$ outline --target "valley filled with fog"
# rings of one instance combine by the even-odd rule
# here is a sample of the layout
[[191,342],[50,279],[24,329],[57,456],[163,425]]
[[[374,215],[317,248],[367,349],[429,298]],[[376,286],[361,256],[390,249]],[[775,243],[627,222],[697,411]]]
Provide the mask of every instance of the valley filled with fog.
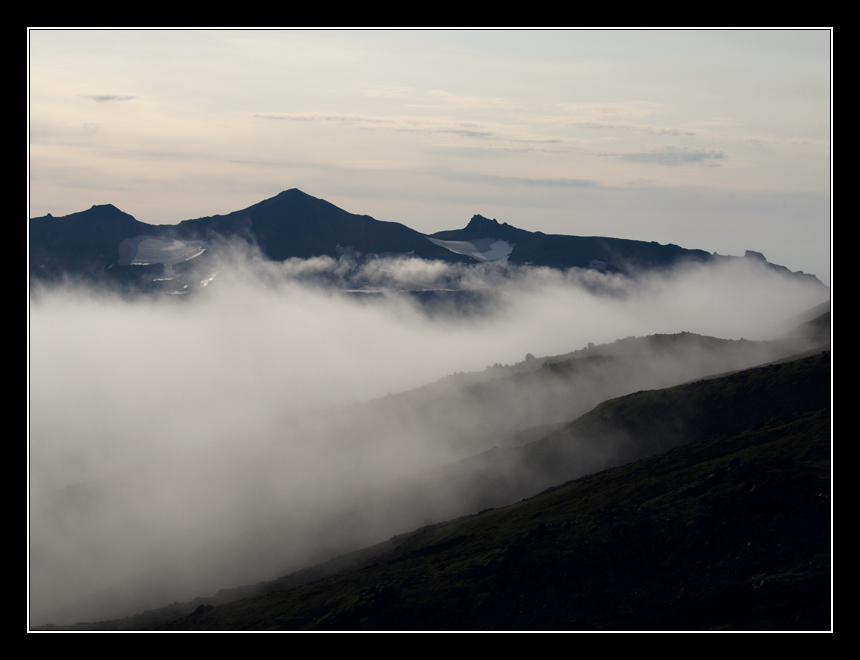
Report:
[[[245,247],[207,256],[193,276],[208,285],[187,296],[132,296],[73,282],[32,288],[30,303],[30,612],[33,625],[113,618],[243,584],[269,579],[431,522],[501,504],[508,491],[485,492],[470,471],[487,451],[529,443],[609,398],[759,364],[814,347],[799,340],[775,342],[803,321],[798,315],[830,298],[825,287],[782,274],[753,258],[694,265],[635,278],[589,270],[562,271],[496,263],[469,265],[406,259],[376,259],[359,265],[347,259],[267,261]],[[629,339],[681,332],[733,341],[722,342],[690,337],[660,343]],[[470,293],[474,313],[454,293]]]

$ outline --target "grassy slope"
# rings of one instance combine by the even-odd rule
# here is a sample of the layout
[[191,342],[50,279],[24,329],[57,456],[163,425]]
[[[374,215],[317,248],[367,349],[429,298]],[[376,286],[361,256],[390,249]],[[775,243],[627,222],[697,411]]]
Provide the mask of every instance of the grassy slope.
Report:
[[830,450],[829,357],[828,353],[791,363],[656,392],[643,392],[602,405],[591,418],[578,422],[593,443],[598,429],[616,425],[626,435],[664,419],[683,419],[695,443],[574,481],[517,504],[405,534],[316,570],[320,574],[355,567],[350,571],[287,589],[207,608],[164,626],[173,629],[822,629],[830,628]]

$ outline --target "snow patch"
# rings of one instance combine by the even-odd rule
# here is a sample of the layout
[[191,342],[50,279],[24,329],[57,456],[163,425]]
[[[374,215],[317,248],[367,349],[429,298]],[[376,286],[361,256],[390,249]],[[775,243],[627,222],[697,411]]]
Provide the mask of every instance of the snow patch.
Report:
[[495,261],[507,261],[513,249],[514,245],[506,241],[493,238],[485,238],[468,241],[448,241],[427,237],[430,241],[439,246],[458,254],[469,256],[480,262]]
[[205,252],[204,241],[183,241],[175,239],[142,235],[122,241],[119,246],[119,265],[143,265],[162,264],[168,267],[194,258]]

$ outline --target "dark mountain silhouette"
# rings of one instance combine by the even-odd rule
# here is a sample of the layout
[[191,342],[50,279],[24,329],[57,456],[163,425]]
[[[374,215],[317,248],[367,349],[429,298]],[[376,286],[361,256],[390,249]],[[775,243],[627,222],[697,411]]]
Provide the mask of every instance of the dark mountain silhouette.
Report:
[[508,241],[514,244],[519,244],[527,241],[536,236],[544,236],[543,232],[532,232],[516,228],[504,223],[500,223],[495,220],[488,219],[480,215],[474,215],[465,228],[458,230],[448,230],[435,233],[430,237],[444,240],[465,241],[489,237]]
[[176,228],[177,235],[188,239],[240,236],[256,242],[267,257],[274,260],[283,260],[294,257],[305,258],[324,255],[338,258],[337,247],[349,248],[361,254],[376,253],[413,254],[421,258],[460,261],[466,260],[426,240],[424,235],[399,223],[379,221],[369,216],[351,214],[325,201],[306,194],[296,189],[292,189],[245,209],[226,215],[183,221]]
[[[208,241],[210,248],[222,239],[240,238],[257,245],[268,259],[279,260],[320,256],[362,258],[370,256],[408,256],[464,263],[501,258],[497,254],[483,258],[493,241],[503,241],[508,262],[565,269],[575,267],[630,274],[643,270],[667,268],[684,261],[703,262],[721,258],[701,250],[684,249],[679,246],[613,238],[565,236],[526,231],[476,215],[465,228],[425,235],[399,223],[380,221],[365,215],[356,215],[293,188],[245,209],[224,215],[185,220],[176,225],[147,225],[107,204],[60,218],[48,216],[30,219],[30,277],[46,280],[62,276],[127,279],[149,273],[146,269],[162,271],[158,262],[145,266],[120,264],[119,244],[142,235],[184,241]],[[765,260],[761,254],[748,252],[744,257]],[[463,251],[475,240],[481,249]],[[813,275],[793,274],[817,281]],[[448,240],[459,245],[441,245]],[[789,274],[784,267],[774,266]]]
[[[122,242],[140,236],[160,237],[181,240],[202,240],[216,243],[220,240],[239,238],[258,245],[264,255],[273,260],[283,260],[294,257],[305,258],[324,255],[336,258],[342,253],[358,257],[369,254],[388,255],[411,255],[427,259],[441,259],[454,262],[471,260],[427,241],[424,235],[398,223],[378,221],[368,216],[351,214],[325,201],[292,189],[243,210],[224,215],[187,220],[175,225],[151,225],[140,222],[110,205],[95,206],[86,211],[59,218],[47,216],[30,219],[30,275],[38,279],[49,279],[67,275],[75,277],[121,279],[144,274],[154,269],[120,264],[119,247]],[[158,265],[153,271],[162,272]]]
[[107,267],[118,263],[119,258],[118,249],[121,242],[128,238],[157,231],[155,227],[139,221],[111,205],[107,204],[92,207],[85,211],[58,218],[48,216],[30,219],[30,262],[31,276],[46,278],[68,274],[88,276],[104,275]]
[[[508,258],[509,263],[526,264],[562,269],[573,268],[591,268],[609,272],[632,273],[671,267],[681,262],[702,263],[717,260],[737,259],[700,250],[682,248],[676,245],[596,236],[588,237],[548,234],[523,230],[476,214],[466,227],[460,230],[449,230],[432,234],[431,238],[449,241],[470,241],[485,238],[494,238],[512,243],[513,249]],[[742,258],[758,260],[785,273],[815,280],[814,276],[799,272],[793,273],[785,267],[769,263],[761,253],[747,250]]]
[[446,240],[463,241],[491,237],[507,241],[514,245],[509,258],[510,262],[557,268],[596,268],[603,270],[628,273],[633,271],[670,267],[681,261],[704,262],[711,260],[714,256],[705,251],[685,249],[673,244],[663,245],[657,243],[602,237],[583,237],[547,234],[522,230],[476,215],[464,229],[436,233],[432,237]]

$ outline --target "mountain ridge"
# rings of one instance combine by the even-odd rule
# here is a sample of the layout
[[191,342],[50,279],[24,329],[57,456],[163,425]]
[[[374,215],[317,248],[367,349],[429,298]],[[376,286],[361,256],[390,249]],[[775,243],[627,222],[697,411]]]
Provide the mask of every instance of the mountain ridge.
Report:
[[669,268],[683,262],[701,263],[723,259],[763,259],[769,266],[787,274],[821,283],[814,276],[766,262],[761,254],[748,251],[744,257],[726,257],[676,245],[597,236],[574,236],[528,231],[475,214],[464,228],[423,234],[401,223],[376,220],[370,216],[350,213],[322,199],[292,188],[241,210],[226,214],[189,219],[174,225],[148,225],[110,204],[94,206],[87,210],[57,218],[49,215],[30,219],[30,276],[35,279],[52,279],[70,274],[88,277],[130,278],[143,273],[140,267],[119,265],[119,244],[142,235],[180,241],[203,240],[214,244],[223,239],[238,238],[257,245],[265,257],[276,261],[324,256],[360,259],[372,256],[411,257],[459,263],[498,261],[559,269],[580,268],[633,275],[637,272]]

